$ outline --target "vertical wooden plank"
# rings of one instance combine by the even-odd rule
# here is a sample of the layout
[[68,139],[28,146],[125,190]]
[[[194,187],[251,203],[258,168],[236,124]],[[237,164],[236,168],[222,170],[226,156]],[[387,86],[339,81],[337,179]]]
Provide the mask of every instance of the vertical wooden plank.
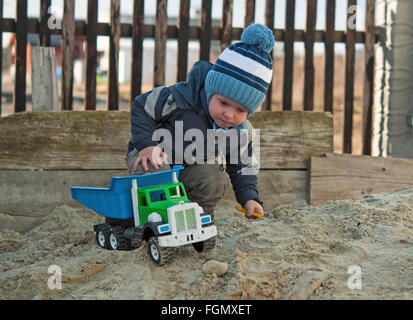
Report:
[[245,0],[245,17],[244,24],[245,28],[247,27],[255,21],[255,9],[256,1],[254,0]]
[[121,32],[120,15],[120,0],[111,0],[110,15],[110,24],[109,51],[109,65],[107,97],[107,110],[119,110],[119,87],[118,82],[119,60],[119,45]]
[[203,0],[202,3],[201,15],[200,24],[200,32],[201,30],[200,39],[200,60],[209,61],[210,59],[211,32],[211,28],[212,18],[211,19],[212,11],[212,5],[210,0]]
[[85,110],[96,110],[96,79],[97,57],[97,36],[98,0],[88,0],[87,27],[86,59],[86,81],[85,104]]
[[304,111],[313,111],[314,107],[314,83],[315,79],[314,58],[314,52],[315,30],[316,19],[317,5],[317,0],[307,0],[307,19],[305,37],[305,72],[304,95]]
[[345,99],[344,122],[343,149],[343,153],[352,153],[352,134],[353,126],[354,82],[355,55],[356,17],[356,8],[357,0],[348,0],[347,17],[346,49],[345,76]]
[[14,105],[15,113],[22,112],[26,111],[26,88],[27,46],[27,0],[17,0],[16,5],[17,6],[16,11],[16,53],[16,71],[14,93]]
[[64,0],[64,8],[62,26],[62,71],[61,110],[73,110],[73,68],[74,56],[75,34],[74,0]]
[[221,35],[221,52],[231,44],[232,36],[232,26],[233,4],[233,0],[223,0],[223,15],[221,23],[222,32]]
[[286,8],[286,24],[284,44],[284,50],[285,54],[284,59],[284,72],[283,95],[283,110],[292,110],[292,101],[293,75],[294,53],[294,37],[295,15],[295,0],[288,0]]
[[154,87],[163,86],[165,83],[166,56],[166,50],[167,30],[168,26],[167,21],[167,0],[157,0],[156,24],[155,25],[155,43],[154,80]]
[[49,13],[49,10],[51,6],[51,0],[41,0],[40,14],[39,17],[39,45],[49,47],[51,42],[50,41],[50,37],[48,25],[49,18],[51,17],[51,13]]
[[363,155],[371,155],[372,122],[373,97],[374,75],[375,52],[374,48],[375,44],[375,0],[367,0],[366,5],[366,27],[365,31],[366,35],[365,46],[365,68],[363,96]]
[[[274,30],[274,24],[275,4],[275,0],[266,0],[265,19],[265,25],[272,30]],[[263,104],[262,109],[264,110],[271,111],[272,101],[272,95],[273,83],[271,80],[271,82],[268,89],[266,99]],[[273,57],[273,51],[270,52],[271,57]]]
[[142,74],[143,40],[143,35],[144,13],[144,1],[134,1],[133,17],[132,32],[132,62],[131,85],[131,98],[130,96],[131,103],[134,99],[134,98],[142,93]]
[[189,22],[190,0],[180,0],[180,12],[178,26],[178,45],[177,76],[177,82],[185,81],[187,76],[188,52],[189,27]]
[[335,34],[335,12],[336,0],[328,0],[327,3],[326,10],[325,51],[325,70],[324,93],[324,112],[333,112],[334,88],[334,64],[335,54],[334,50]]
[[[3,45],[3,33],[1,29],[0,30],[0,49],[1,47],[0,54],[0,64],[1,68],[0,75],[0,117],[1,119],[2,111],[2,74],[3,56],[3,49],[2,51]],[[0,27],[4,26],[3,25],[3,0],[0,0]]]

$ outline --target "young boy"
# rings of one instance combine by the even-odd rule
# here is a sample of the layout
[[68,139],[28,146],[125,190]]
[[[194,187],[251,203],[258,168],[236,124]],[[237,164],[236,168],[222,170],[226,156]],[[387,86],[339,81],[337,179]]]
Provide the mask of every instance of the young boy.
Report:
[[[215,158],[226,158],[226,171],[229,176],[238,202],[247,210],[246,217],[253,220],[253,211],[264,214],[261,200],[259,199],[256,174],[245,174],[245,169],[251,167],[251,163],[244,164],[238,156],[239,162],[229,161],[232,152],[240,147],[243,140],[249,155],[252,153],[252,140],[241,139],[241,134],[252,127],[247,118],[256,111],[264,100],[272,77],[272,59],[270,53],[274,45],[274,38],[271,30],[260,24],[253,24],[243,31],[240,42],[231,45],[223,51],[214,65],[204,61],[197,62],[188,75],[188,80],[169,87],[158,87],[135,98],[131,111],[131,124],[132,138],[129,145],[126,161],[130,175],[137,175],[166,170],[170,170],[171,166],[167,163],[183,165],[184,169],[180,172],[179,179],[184,184],[189,199],[199,204],[213,218],[216,205],[223,198],[229,182],[222,165],[210,163],[211,156]],[[205,151],[211,131],[221,134],[236,133],[239,137],[237,146],[225,146],[224,151],[217,146],[212,154]],[[196,161],[189,161],[187,152],[195,142],[204,142],[204,148],[197,148]],[[164,139],[163,144],[170,147],[161,149],[156,132],[170,133],[171,139]],[[192,136],[192,141],[188,141],[187,136]],[[195,159],[193,153],[191,159]]]

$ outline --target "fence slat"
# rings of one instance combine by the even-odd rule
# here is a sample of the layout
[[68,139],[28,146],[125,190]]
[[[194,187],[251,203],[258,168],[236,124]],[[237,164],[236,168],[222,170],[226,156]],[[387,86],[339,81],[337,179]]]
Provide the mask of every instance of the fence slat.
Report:
[[212,11],[212,6],[210,0],[203,0],[202,5],[200,23],[200,60],[209,61],[210,59],[211,33],[211,29],[212,17],[211,19]]
[[16,71],[14,91],[14,105],[15,113],[22,112],[26,111],[26,70],[27,64],[26,60],[27,56],[27,0],[17,0],[16,4],[17,8],[16,21]]
[[326,24],[325,47],[325,70],[324,93],[324,112],[333,112],[334,90],[334,66],[335,54],[334,50],[335,32],[335,12],[336,0],[328,0],[326,8]]
[[353,131],[354,90],[355,47],[355,35],[356,17],[355,13],[357,1],[355,0],[348,0],[347,17],[347,26],[346,49],[345,78],[345,99],[344,122],[343,147],[343,153],[352,153],[352,129]]
[[134,1],[133,17],[132,30],[132,61],[131,84],[131,92],[130,101],[132,102],[134,98],[142,93],[142,68],[143,46],[143,35],[144,13],[144,1]]
[[167,31],[168,27],[167,22],[167,0],[157,0],[156,24],[155,25],[155,45],[154,78],[154,87],[162,86],[165,84],[166,56],[166,49]]
[[[265,25],[272,30],[274,29],[274,24],[275,4],[275,0],[268,0],[266,1],[265,20]],[[264,110],[271,111],[272,101],[272,97],[273,81],[271,81],[270,85],[267,92],[266,100],[264,101],[262,109]],[[273,51],[270,52],[271,57],[273,57]]]
[[221,25],[222,29],[221,38],[221,52],[231,44],[232,34],[232,27],[233,5],[233,0],[224,0],[223,3],[223,13]]
[[305,38],[305,69],[304,98],[304,110],[309,111],[313,111],[314,107],[314,83],[315,79],[314,58],[314,50],[315,30],[317,7],[317,0],[307,0],[307,18]]
[[178,49],[177,72],[177,82],[185,81],[187,76],[188,52],[189,25],[189,20],[190,0],[180,0],[180,12],[178,26]]
[[246,0],[245,3],[245,15],[244,26],[246,27],[253,23],[255,20],[255,11],[256,1],[254,0]]
[[[0,119],[2,115],[2,73],[2,72],[0,72]],[[3,0],[0,0],[0,27],[2,27],[3,23]],[[0,66],[4,65],[3,64],[3,50],[0,50]],[[3,48],[3,33],[0,29],[0,40],[1,48]]]
[[284,72],[283,95],[283,110],[292,110],[292,102],[293,74],[294,52],[294,36],[295,14],[295,0],[287,0],[286,17],[286,29],[284,35]]
[[119,87],[118,82],[119,60],[119,46],[121,30],[120,25],[120,0],[111,0],[110,14],[111,16],[111,35],[109,38],[109,64],[108,85],[107,110],[119,110]]
[[62,26],[62,87],[61,110],[73,110],[73,68],[74,56],[75,34],[74,2],[74,0],[65,0],[64,3],[64,8]]
[[366,7],[366,27],[365,31],[366,35],[365,52],[365,67],[363,101],[363,155],[371,155],[372,122],[373,94],[374,81],[375,45],[375,35],[374,31],[375,25],[375,0],[367,0]]
[[85,110],[96,110],[96,79],[97,57],[97,10],[98,0],[88,0],[87,28],[86,58],[86,75]]
[[49,47],[51,43],[48,25],[49,18],[51,17],[51,13],[49,13],[49,9],[51,8],[51,0],[41,0],[41,5],[39,19],[39,45]]

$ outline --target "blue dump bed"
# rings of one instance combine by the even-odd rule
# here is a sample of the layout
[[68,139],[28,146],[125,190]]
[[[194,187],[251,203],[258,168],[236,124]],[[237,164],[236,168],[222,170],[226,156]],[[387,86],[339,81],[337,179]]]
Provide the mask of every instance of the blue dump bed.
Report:
[[139,188],[155,185],[164,184],[173,182],[172,173],[175,171],[177,180],[179,176],[179,171],[184,168],[181,166],[174,166],[172,170],[165,171],[146,175],[125,177],[113,177],[109,188],[72,187],[71,192],[72,198],[80,203],[105,217],[121,219],[128,219],[133,218],[133,208],[131,192],[132,184],[132,180],[136,179],[138,187]]

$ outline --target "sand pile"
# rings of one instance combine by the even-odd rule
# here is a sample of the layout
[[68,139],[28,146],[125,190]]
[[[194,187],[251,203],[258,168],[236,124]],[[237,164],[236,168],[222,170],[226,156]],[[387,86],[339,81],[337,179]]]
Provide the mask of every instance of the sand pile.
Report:
[[[65,206],[57,208],[45,218],[42,224],[26,234],[7,231],[0,233],[0,299],[413,299],[413,188],[397,192],[377,195],[358,201],[334,201],[318,207],[309,206],[302,202],[277,207],[260,220],[249,221],[233,209],[235,202],[226,200],[221,202],[215,218],[218,231],[217,247],[212,251],[199,254],[190,246],[177,249],[175,260],[164,267],[158,267],[151,262],[143,245],[130,252],[103,250],[97,246],[92,226],[104,219],[87,209],[77,209]],[[52,290],[48,288],[49,270],[50,265],[58,265],[62,271],[62,290]],[[218,276],[212,272],[203,272],[210,261],[226,264],[228,269]],[[359,267],[361,274],[357,281],[353,274],[347,273],[351,266]],[[361,289],[348,288],[351,283],[361,284]]]

